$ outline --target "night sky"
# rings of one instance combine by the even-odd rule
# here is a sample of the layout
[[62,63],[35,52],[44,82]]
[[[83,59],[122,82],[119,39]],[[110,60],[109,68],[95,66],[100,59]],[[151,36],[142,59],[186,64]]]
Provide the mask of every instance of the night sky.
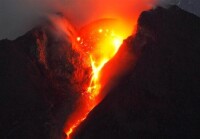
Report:
[[200,16],[200,0],[181,0],[179,4],[180,7],[184,9],[197,15]]

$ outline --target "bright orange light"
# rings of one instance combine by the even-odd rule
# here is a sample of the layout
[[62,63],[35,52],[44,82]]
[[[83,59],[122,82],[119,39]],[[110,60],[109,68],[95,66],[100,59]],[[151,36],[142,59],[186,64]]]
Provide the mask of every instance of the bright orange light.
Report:
[[101,20],[97,22],[95,22],[84,28],[80,31],[80,36],[76,39],[80,46],[89,56],[89,62],[92,69],[91,78],[90,82],[87,89],[84,93],[82,93],[83,96],[80,101],[81,105],[79,106],[78,107],[68,120],[67,122],[65,131],[69,139],[71,134],[72,134],[77,126],[86,118],[88,114],[101,100],[98,97],[101,91],[102,84],[100,81],[100,77],[101,71],[105,64],[116,54],[120,47],[123,41],[123,39],[127,38],[132,32],[130,32],[130,27],[127,26],[127,25],[112,19],[108,19],[104,20]]
[[104,31],[101,29],[99,29],[99,33],[102,33]]
[[116,38],[113,40],[113,44],[118,51],[119,46],[121,45],[123,40],[120,38]]
[[80,37],[77,37],[77,38],[78,43],[81,39]]

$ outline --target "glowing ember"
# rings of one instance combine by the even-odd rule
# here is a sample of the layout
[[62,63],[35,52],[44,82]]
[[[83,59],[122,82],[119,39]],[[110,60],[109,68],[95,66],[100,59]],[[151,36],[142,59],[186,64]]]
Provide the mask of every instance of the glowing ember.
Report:
[[77,37],[77,38],[78,43],[81,39],[80,37]]
[[79,105],[77,108],[68,120],[66,126],[65,131],[69,139],[71,134],[73,133],[76,127],[80,125],[81,122],[85,120],[88,114],[103,98],[98,98],[99,94],[100,93],[102,88],[101,83],[99,78],[100,78],[101,71],[104,66],[117,52],[121,45],[123,41],[126,37],[131,34],[130,29],[126,24],[118,22],[117,20],[109,19],[104,19],[106,20],[101,20],[93,23],[87,26],[80,31],[80,36],[76,38],[76,39],[80,46],[89,56],[90,57],[89,62],[92,69],[91,78],[90,83],[86,91],[82,93],[82,97],[79,101]]

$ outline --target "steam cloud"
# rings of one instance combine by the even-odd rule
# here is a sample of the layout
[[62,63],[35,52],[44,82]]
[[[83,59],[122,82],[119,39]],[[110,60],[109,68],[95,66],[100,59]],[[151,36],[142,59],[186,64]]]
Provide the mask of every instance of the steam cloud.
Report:
[[177,3],[177,0],[118,0],[50,0],[0,0],[0,29],[1,31],[0,35],[0,39],[6,38],[10,39],[14,39],[20,35],[22,35],[33,27],[39,22],[41,18],[53,13],[60,12],[66,15],[70,22],[77,27],[79,27],[94,20],[105,17],[119,18],[121,17],[134,20],[139,15],[141,11],[145,10],[150,6],[154,5],[159,2],[161,5],[170,3],[171,4]]

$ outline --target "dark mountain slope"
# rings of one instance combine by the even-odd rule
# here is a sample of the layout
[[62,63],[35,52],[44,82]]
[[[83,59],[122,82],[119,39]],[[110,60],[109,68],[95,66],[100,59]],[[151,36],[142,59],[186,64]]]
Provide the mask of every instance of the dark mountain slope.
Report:
[[66,118],[73,109],[73,103],[78,96],[75,92],[78,90],[73,86],[79,86],[73,83],[74,81],[73,75],[76,70],[76,63],[72,63],[76,58],[76,60],[80,58],[76,51],[72,49],[70,41],[67,40],[60,37],[55,36],[54,31],[59,32],[50,24],[48,23],[32,30],[23,36],[13,41],[5,40],[0,41],[0,130],[0,138],[3,139],[47,139],[51,138],[56,139],[56,138],[60,139],[63,131],[63,128]]
[[47,111],[48,111],[47,103],[45,103],[44,98],[45,92],[49,91],[47,83],[45,83],[45,79],[39,69],[38,64],[35,59],[33,54],[34,50],[30,50],[36,45],[33,35],[28,34],[24,37],[20,38],[14,42],[5,40],[0,42],[0,66],[1,64],[0,73],[0,93],[1,99],[0,104],[1,110],[1,120],[0,124],[1,132],[1,138],[20,138],[24,139],[31,138],[29,139],[40,138],[47,138],[48,134],[44,123],[48,121]]

